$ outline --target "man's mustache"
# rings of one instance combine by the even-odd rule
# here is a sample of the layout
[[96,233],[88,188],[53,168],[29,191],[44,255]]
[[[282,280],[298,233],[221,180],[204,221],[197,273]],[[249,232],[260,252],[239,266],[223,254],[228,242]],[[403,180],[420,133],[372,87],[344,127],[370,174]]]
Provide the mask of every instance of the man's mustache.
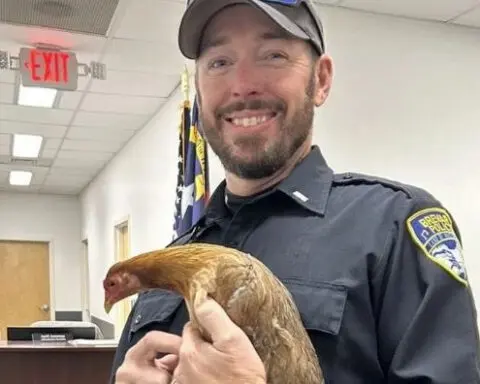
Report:
[[216,113],[216,117],[220,118],[225,115],[246,110],[255,110],[268,109],[274,112],[279,112],[285,110],[285,104],[280,101],[273,101],[257,99],[250,99],[252,100],[238,101],[223,107],[219,108]]

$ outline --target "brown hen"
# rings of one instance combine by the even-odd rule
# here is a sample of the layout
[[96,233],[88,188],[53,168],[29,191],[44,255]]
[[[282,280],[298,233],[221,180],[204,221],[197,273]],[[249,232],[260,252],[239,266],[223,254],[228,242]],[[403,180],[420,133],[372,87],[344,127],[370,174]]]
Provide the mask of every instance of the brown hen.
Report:
[[206,340],[211,340],[208,334],[200,328],[195,316],[193,303],[208,295],[221,305],[232,320],[246,333],[264,364],[267,374],[267,384],[319,384],[323,382],[323,374],[309,337],[303,326],[298,310],[289,292],[285,287],[264,264],[254,257],[234,249],[210,244],[195,243],[186,245],[169,247],[162,250],[145,253],[115,264],[109,270],[104,281],[105,297],[105,309],[108,313],[115,303],[140,291],[159,288],[176,292],[184,297],[192,324],[198,328]]

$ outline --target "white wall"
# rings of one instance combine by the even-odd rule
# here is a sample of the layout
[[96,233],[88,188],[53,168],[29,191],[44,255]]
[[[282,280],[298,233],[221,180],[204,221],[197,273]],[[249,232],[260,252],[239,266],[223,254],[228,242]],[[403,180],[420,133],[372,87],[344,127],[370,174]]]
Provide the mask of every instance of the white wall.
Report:
[[41,195],[14,193],[0,193],[0,240],[26,240],[49,241],[54,262],[50,285],[54,287],[52,307],[55,311],[81,310],[81,260],[82,260],[80,203],[77,197],[53,195]]
[[[480,32],[457,27],[371,15],[342,9],[320,8],[326,31],[328,49],[337,64],[332,94],[326,106],[318,111],[315,124],[315,142],[321,146],[331,166],[337,171],[350,170],[376,174],[416,184],[429,190],[451,209],[462,230],[467,261],[476,297],[480,297],[480,258],[480,247],[474,238],[478,235],[480,204],[476,191],[480,186],[475,170],[480,164],[480,156],[477,151],[480,143],[480,131],[476,129],[480,116],[477,104],[480,99],[480,49]],[[107,268],[113,261],[113,224],[129,214],[132,221],[131,245],[133,254],[164,246],[171,239],[177,163],[177,130],[180,96],[177,92],[153,122],[126,147],[81,196],[83,211],[83,235],[89,239],[91,275],[91,308],[94,315],[109,320],[103,310],[101,281]],[[217,158],[211,156],[211,186],[216,186],[223,176]]]

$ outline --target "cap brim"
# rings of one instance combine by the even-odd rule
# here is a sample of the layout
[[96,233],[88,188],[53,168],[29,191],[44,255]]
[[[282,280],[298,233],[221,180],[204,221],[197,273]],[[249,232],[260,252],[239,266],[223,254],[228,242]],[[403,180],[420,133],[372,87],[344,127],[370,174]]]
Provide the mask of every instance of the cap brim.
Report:
[[232,5],[245,4],[253,6],[262,11],[275,23],[289,34],[300,39],[309,40],[309,36],[298,26],[292,21],[272,6],[258,0],[195,0],[187,9],[182,18],[179,29],[178,41],[180,50],[185,57],[193,60],[198,58],[200,42],[204,29],[213,16],[224,8]]

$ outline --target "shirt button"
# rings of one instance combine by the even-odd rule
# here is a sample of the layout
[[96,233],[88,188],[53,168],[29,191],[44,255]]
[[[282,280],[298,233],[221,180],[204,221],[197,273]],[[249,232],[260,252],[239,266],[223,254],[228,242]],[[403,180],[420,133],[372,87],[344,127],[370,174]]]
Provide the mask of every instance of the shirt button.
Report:
[[138,324],[140,321],[142,316],[141,315],[137,315],[137,317],[135,319],[135,324]]

